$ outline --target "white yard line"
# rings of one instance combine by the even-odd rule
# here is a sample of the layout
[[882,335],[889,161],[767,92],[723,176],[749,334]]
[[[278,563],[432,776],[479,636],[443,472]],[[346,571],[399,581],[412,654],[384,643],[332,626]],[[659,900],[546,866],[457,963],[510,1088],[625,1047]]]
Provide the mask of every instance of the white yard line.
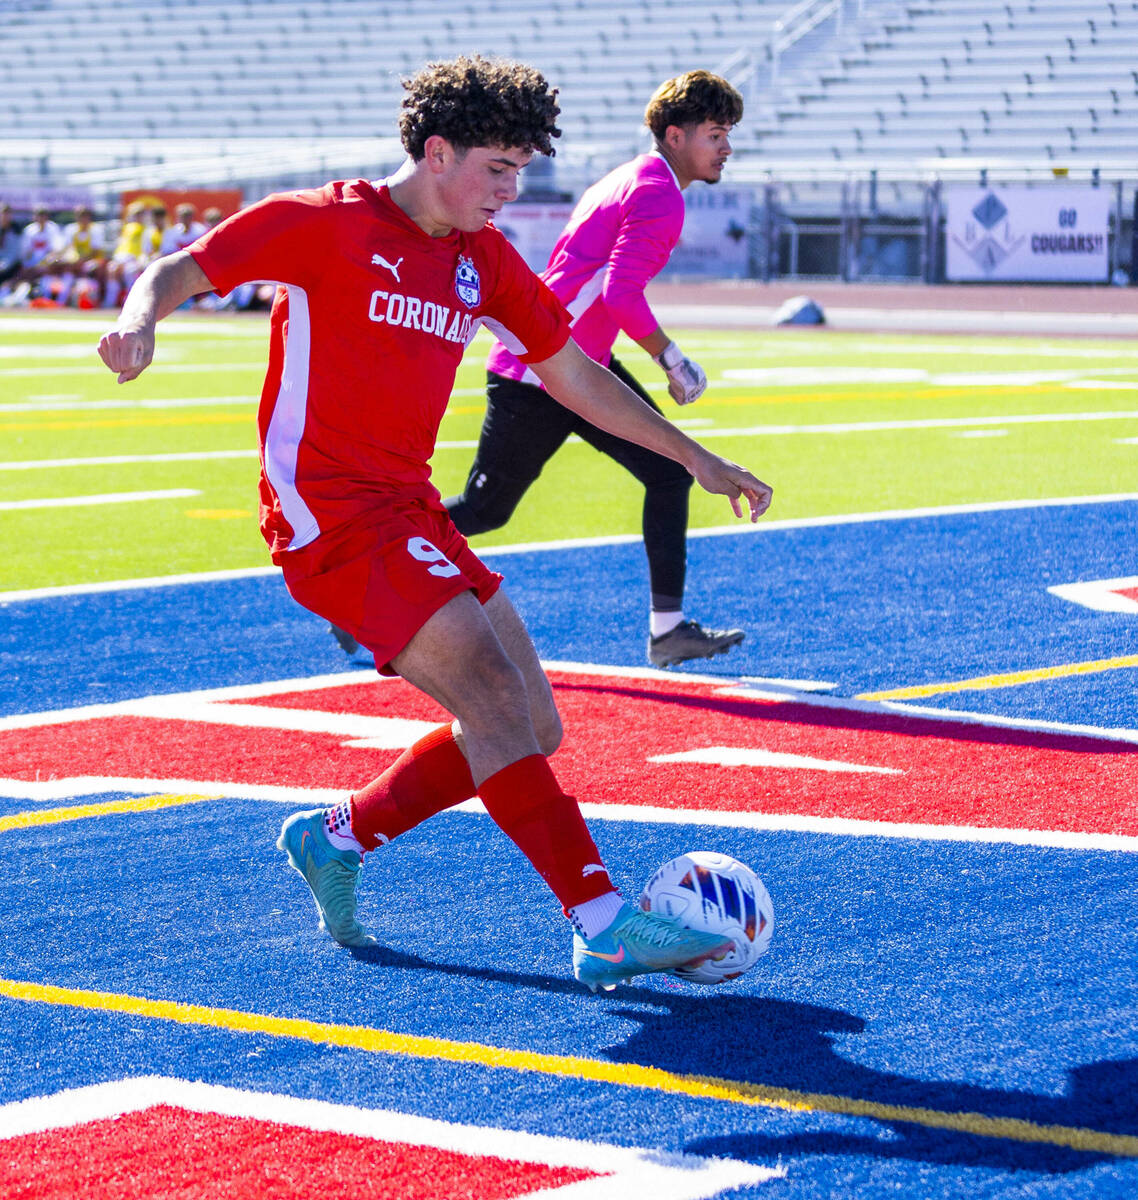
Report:
[[274,566],[261,566],[252,568],[233,569],[142,578],[0,592],[0,604],[86,594],[93,594],[224,581],[281,574],[280,569]]
[[[755,524],[743,523],[689,530],[688,537],[707,537],[761,534],[803,528],[821,527],[1026,509],[1118,503],[1138,501],[1138,492],[1075,497],[981,502],[966,504],[775,520],[762,520]],[[264,566],[247,568],[0,592],[0,604],[84,594],[223,581],[279,574],[279,567]],[[554,550],[568,550],[635,543],[643,540],[637,533],[475,548],[480,557],[500,556]]]
[[0,471],[13,471],[153,463],[165,463],[233,459],[259,459],[259,452],[255,449],[212,451],[105,456],[85,458],[67,458],[5,462],[0,462]]
[[926,841],[1008,844],[1086,851],[1138,853],[1138,837],[1112,834],[890,822],[798,815],[670,809],[645,806],[581,803],[581,811],[587,820],[600,820],[727,827],[769,832],[792,832],[847,837],[879,837]]
[[1138,420],[1138,410],[1073,413],[1055,413],[857,422],[842,423],[765,425],[729,428],[706,428],[699,431],[700,439],[711,437],[758,437],[804,435],[830,435],[935,429],[977,428],[1054,423],[1071,423]]
[[[689,529],[688,538],[765,534],[795,529],[836,526],[884,521],[947,517],[966,514],[1138,501],[1138,492],[1076,497],[980,502],[920,508],[773,520],[762,519],[754,524],[742,522],[731,525]],[[479,556],[506,555],[544,551],[637,543],[643,539],[637,533],[543,542],[521,543],[499,547],[474,547]],[[6,596],[0,592],[0,604]]]
[[[66,375],[77,375],[90,376],[99,372],[102,365],[95,361],[92,365],[44,366],[9,368],[0,368],[0,377],[32,377]],[[180,373],[196,372],[195,373],[244,370],[255,370],[263,373],[265,368],[264,359],[246,362],[198,363],[178,362],[175,369]],[[92,351],[92,358],[96,357]]]
[[[1118,834],[876,821],[807,815],[678,808],[581,802],[580,809],[586,820],[741,829],[759,832],[785,832],[840,837],[876,837],[922,841],[1007,844],[1110,853],[1138,853],[1138,837]],[[245,799],[295,808],[327,807],[342,800],[350,788],[310,788],[182,778],[78,776],[47,781],[29,781],[0,777],[0,797],[46,805],[99,795],[202,795],[224,799]],[[474,799],[453,807],[452,812],[487,817],[481,801]]]
[[61,400],[16,402],[0,405],[0,413],[54,412],[58,411],[81,414],[91,411],[109,410],[158,409],[219,406],[254,405],[258,401],[254,395],[229,395],[229,396],[156,399],[145,397],[127,397],[93,401],[67,402]]
[[78,507],[184,498],[201,495],[200,491],[192,489],[170,489],[159,491],[110,493],[85,496],[43,498],[0,502],[0,511],[16,511],[41,508]]

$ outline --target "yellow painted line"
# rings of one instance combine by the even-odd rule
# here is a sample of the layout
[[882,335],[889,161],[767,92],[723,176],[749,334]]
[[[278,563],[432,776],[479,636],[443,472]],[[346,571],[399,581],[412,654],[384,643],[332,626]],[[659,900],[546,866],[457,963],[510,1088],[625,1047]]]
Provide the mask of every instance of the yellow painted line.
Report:
[[0,817],[0,832],[96,817],[126,813],[144,812],[217,799],[217,796],[192,794],[160,794],[147,797],[136,797],[91,804],[25,811]]
[[983,690],[1014,686],[1080,675],[1098,673],[1111,670],[1138,667],[1138,654],[1115,658],[978,677],[961,681],[921,685],[859,694],[856,699],[866,701],[897,700],[911,699],[972,690]]
[[[811,388],[809,384],[783,384],[764,386],[763,394],[750,393],[741,396],[721,395],[721,389],[735,391],[723,384],[700,399],[702,408],[718,405],[777,404],[799,404],[825,402],[845,402],[864,399],[864,383],[843,384],[843,390],[829,391],[812,390],[808,395],[785,394]],[[989,397],[994,394],[1008,396],[1016,394],[1030,396],[1052,393],[1061,388],[1059,384],[1006,385],[962,386],[939,387],[928,383],[919,381],[907,384],[876,388],[874,392],[874,402],[910,401],[916,396],[923,400],[936,400],[969,397],[973,399]],[[739,380],[736,385],[740,391],[755,385]]]
[[820,1112],[887,1122],[902,1122],[978,1136],[1044,1144],[1121,1157],[1138,1157],[1138,1137],[1076,1127],[1038,1124],[1024,1120],[889,1104],[837,1095],[810,1093],[722,1078],[679,1074],[648,1066],[557,1055],[398,1033],[368,1027],[341,1025],[109,993],[72,989],[23,981],[0,979],[0,995],[16,1000],[70,1006],[254,1034],[292,1038],[319,1045],[330,1045],[389,1055],[469,1064],[475,1066],[549,1075],[643,1089],[661,1093],[797,1112]]

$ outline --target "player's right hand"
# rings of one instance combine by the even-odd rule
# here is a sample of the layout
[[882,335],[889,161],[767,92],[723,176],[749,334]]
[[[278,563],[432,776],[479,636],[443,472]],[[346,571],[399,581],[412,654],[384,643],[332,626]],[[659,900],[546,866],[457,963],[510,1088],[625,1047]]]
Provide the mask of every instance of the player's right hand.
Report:
[[106,366],[117,375],[117,380],[120,384],[137,378],[152,361],[155,341],[153,330],[120,329],[116,328],[103,335],[98,345],[98,352]]

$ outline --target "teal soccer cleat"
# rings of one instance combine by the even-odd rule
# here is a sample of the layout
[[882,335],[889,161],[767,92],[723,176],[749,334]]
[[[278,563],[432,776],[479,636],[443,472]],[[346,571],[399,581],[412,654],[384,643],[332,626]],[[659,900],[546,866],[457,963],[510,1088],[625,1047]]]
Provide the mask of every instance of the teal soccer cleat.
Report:
[[643,912],[625,903],[611,926],[591,939],[585,939],[579,934],[574,935],[574,973],[576,978],[595,992],[598,987],[611,991],[620,981],[628,982],[637,974],[665,972],[681,966],[695,965],[730,950],[734,943],[721,935],[687,929],[674,919]]
[[321,808],[294,814],[285,821],[276,845],[286,853],[290,864],[303,876],[311,890],[321,917],[320,926],[339,944],[349,947],[373,946],[379,943],[367,933],[356,919],[356,888],[361,870],[362,856],[354,851],[338,849],[330,843],[324,829],[324,813]]

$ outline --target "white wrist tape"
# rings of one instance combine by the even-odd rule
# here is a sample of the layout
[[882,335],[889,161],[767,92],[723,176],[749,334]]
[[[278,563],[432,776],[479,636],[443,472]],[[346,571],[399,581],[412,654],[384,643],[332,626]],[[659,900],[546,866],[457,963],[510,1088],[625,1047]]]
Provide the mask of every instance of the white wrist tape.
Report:
[[663,369],[668,372],[681,365],[684,360],[683,353],[674,341],[669,341],[663,350],[652,358]]

